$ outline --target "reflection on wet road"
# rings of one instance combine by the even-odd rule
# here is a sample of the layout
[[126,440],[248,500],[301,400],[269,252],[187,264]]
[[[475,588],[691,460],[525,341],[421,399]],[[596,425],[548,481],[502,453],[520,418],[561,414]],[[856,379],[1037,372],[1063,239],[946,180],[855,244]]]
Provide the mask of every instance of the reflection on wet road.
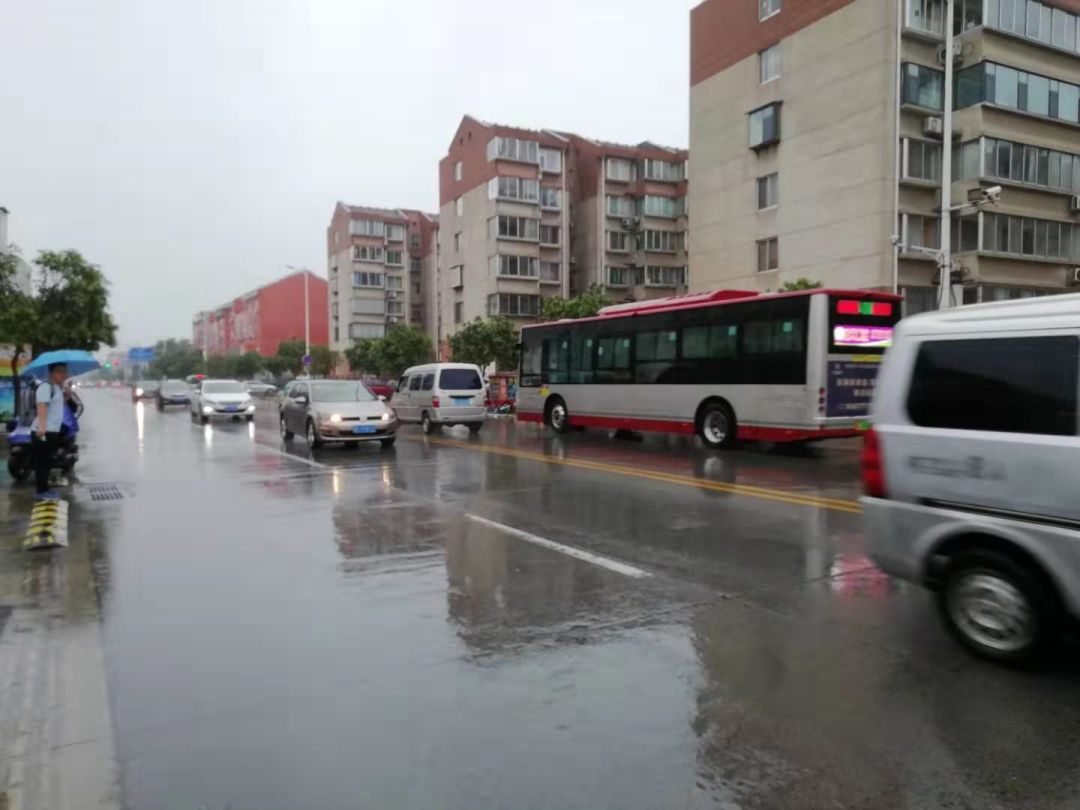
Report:
[[120,483],[125,499],[80,508],[97,550],[108,680],[126,798],[133,810],[208,808],[827,808],[1066,808],[1080,801],[1073,751],[1080,729],[1075,666],[1028,677],[971,662],[940,635],[927,594],[890,583],[865,560],[856,509],[857,452],[847,445],[800,453],[708,453],[674,437],[622,443],[591,432],[563,438],[495,419],[478,438],[449,430],[428,441],[407,428],[394,450],[325,448],[312,455],[301,443],[281,444],[271,404],[251,424],[193,425],[185,412],[157,413],[109,392],[90,392],[82,479]]

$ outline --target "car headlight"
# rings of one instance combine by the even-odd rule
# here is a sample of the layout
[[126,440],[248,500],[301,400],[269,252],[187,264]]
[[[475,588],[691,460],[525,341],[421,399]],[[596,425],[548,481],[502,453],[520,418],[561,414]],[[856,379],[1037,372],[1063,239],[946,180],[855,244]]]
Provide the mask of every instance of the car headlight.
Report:
[[202,409],[202,411],[204,415],[208,415],[213,413],[213,407],[204,405]]
[[249,404],[246,410],[249,413],[254,413],[256,410],[256,406],[253,404]]
[[328,422],[335,424],[341,423],[342,419],[341,414],[331,414],[328,418]]
[[144,393],[143,389],[139,388],[136,388],[135,392],[136,396],[142,396]]
[[385,411],[381,417],[381,421],[386,422],[390,422],[394,417],[391,411]]

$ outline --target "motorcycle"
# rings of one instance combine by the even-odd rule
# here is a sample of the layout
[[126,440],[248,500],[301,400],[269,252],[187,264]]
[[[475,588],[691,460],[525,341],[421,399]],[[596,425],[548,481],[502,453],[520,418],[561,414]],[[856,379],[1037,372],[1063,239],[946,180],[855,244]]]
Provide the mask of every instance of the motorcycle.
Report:
[[[27,383],[19,407],[17,418],[8,423],[7,441],[9,446],[8,472],[15,481],[24,481],[32,474],[31,447],[34,438],[31,428],[34,415],[29,412],[29,390],[31,383]],[[74,391],[68,391],[65,396],[65,404],[60,441],[51,463],[51,468],[59,470],[66,476],[72,472],[78,459],[78,445],[76,439],[79,429],[79,420],[84,410],[83,402]]]

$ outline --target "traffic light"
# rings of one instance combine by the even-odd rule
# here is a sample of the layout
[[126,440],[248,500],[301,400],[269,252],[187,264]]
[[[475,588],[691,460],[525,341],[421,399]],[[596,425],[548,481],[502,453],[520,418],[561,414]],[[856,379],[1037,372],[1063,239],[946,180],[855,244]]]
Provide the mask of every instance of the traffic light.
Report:
[[112,363],[107,361],[104,365],[104,369],[109,370],[112,368]]

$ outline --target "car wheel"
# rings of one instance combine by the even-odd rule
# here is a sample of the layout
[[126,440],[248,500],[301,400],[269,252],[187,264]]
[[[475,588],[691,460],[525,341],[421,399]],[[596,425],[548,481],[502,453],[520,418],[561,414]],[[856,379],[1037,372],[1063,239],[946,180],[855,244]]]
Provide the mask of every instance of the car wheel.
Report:
[[568,410],[563,398],[555,396],[549,402],[547,408],[547,422],[556,433],[564,434],[570,431],[570,423]]
[[200,423],[204,425],[208,424],[209,421],[209,417],[202,415],[200,418]]
[[948,563],[938,597],[939,606],[946,628],[961,645],[976,656],[996,663],[1018,666],[1034,662],[1055,643],[1062,630],[1064,612],[1055,589],[1042,572],[1005,554],[984,549],[961,552]]
[[248,415],[245,417],[247,422],[253,422],[254,418],[254,415]]
[[707,404],[700,416],[698,433],[705,445],[713,449],[729,449],[734,446],[736,435],[736,424],[734,416],[731,410],[726,404],[719,402]]
[[159,412],[164,410],[164,404],[160,401],[156,402],[156,407]]
[[285,417],[281,416],[279,420],[280,424],[280,434],[283,440],[289,442],[294,438],[294,433],[287,428]]
[[427,411],[422,414],[421,421],[421,430],[424,435],[430,435],[434,429],[434,425]]
[[469,423],[468,428],[471,434],[474,435],[478,435],[483,427],[483,423],[478,422],[476,423]]
[[319,436],[315,425],[313,421],[309,420],[307,424],[306,433],[308,447],[311,449],[316,449],[322,446],[323,442]]
[[380,442],[382,448],[385,449],[393,447],[396,441],[396,437],[391,437],[389,438],[381,439]]
[[28,478],[31,470],[28,456],[25,452],[15,455],[9,456],[7,463],[7,468],[9,473],[13,480],[21,482]]

